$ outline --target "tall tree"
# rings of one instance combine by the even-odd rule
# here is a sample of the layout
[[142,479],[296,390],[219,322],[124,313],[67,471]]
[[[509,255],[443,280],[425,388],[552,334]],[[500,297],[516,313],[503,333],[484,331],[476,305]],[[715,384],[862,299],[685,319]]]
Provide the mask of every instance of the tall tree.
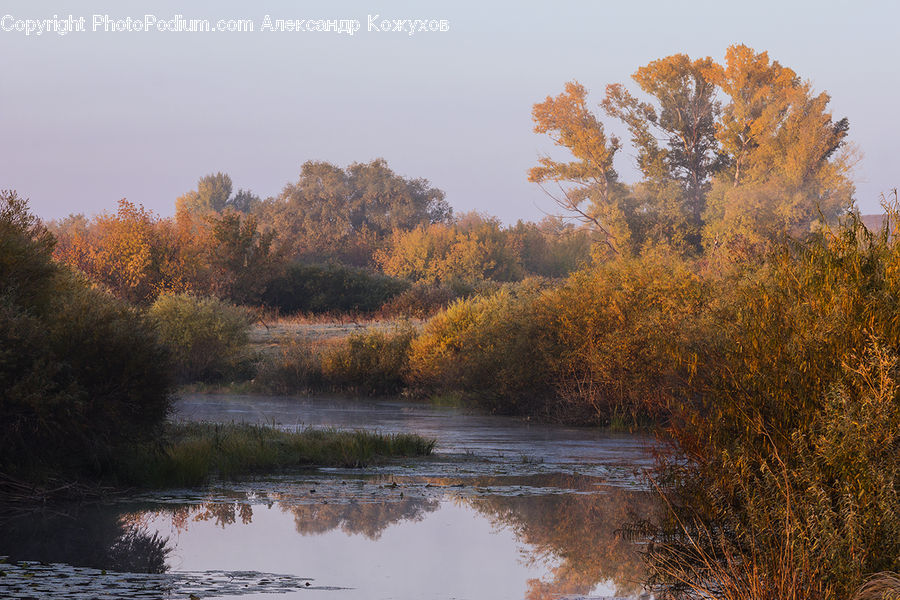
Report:
[[809,232],[820,220],[832,221],[849,208],[852,202],[853,186],[849,176],[853,155],[843,151],[849,127],[847,118],[834,121],[827,105],[831,99],[827,94],[814,92],[809,82],[803,81],[791,70],[746,46],[736,45],[728,49],[724,66],[718,68],[713,78],[729,98],[717,127],[717,137],[728,157],[728,163],[719,176],[710,202],[708,236],[713,240],[737,235],[757,242],[783,231],[797,236]]
[[[539,158],[539,165],[529,170],[529,181],[541,184],[552,180],[557,186],[557,190],[545,190],[563,209],[592,224],[603,233],[610,248],[621,244],[623,215],[614,201],[613,187],[618,177],[612,162],[621,145],[619,139],[606,134],[604,126],[586,105],[587,90],[579,83],[574,81],[566,84],[564,92],[556,97],[547,97],[545,101],[534,105],[532,113],[535,133],[548,134],[557,145],[567,148],[576,160],[561,163],[547,156]],[[582,207],[587,200],[590,205]]]
[[289,254],[315,260],[336,259],[352,264],[365,265],[371,262],[373,252],[396,230],[409,230],[419,226],[450,221],[452,213],[442,191],[432,187],[426,179],[409,179],[394,173],[382,158],[366,163],[355,163],[344,169],[330,163],[309,161],[303,165],[297,182],[286,186],[278,198],[262,203],[257,211],[265,225],[276,229]]
[[189,191],[176,200],[176,211],[185,211],[199,213],[219,212],[225,208],[232,194],[232,181],[229,175],[219,172],[203,176],[198,182],[196,190]]
[[719,164],[715,124],[720,108],[715,96],[716,88],[711,79],[716,66],[711,58],[692,60],[684,54],[676,54],[650,63],[638,69],[632,77],[642,91],[653,98],[654,103],[641,101],[620,84],[609,85],[602,106],[609,115],[619,119],[627,126],[638,153],[637,161],[647,183],[657,192],[661,192],[669,182],[677,182],[683,193],[682,208],[694,245],[699,245],[707,194],[712,176]]

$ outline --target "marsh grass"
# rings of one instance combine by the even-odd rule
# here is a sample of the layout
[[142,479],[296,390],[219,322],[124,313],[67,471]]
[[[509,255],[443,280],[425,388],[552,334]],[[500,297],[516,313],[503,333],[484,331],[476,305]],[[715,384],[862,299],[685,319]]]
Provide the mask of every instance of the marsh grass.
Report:
[[228,479],[256,473],[268,473],[291,468],[329,466],[360,467],[389,458],[431,455],[436,441],[413,434],[382,434],[374,432],[325,429],[307,429],[299,431],[284,431],[267,425],[247,424],[179,423],[169,425],[162,441],[156,447],[143,447],[122,461],[122,471],[118,474],[121,482],[131,485],[159,487],[177,487],[203,484],[213,478]]

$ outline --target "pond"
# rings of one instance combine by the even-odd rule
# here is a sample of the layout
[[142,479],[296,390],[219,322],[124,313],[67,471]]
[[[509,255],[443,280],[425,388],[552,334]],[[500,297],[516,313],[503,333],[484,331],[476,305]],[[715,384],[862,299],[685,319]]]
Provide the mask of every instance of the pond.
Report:
[[178,400],[175,419],[226,422],[264,422],[283,428],[312,427],[363,428],[387,433],[412,432],[438,439],[434,457],[393,462],[368,469],[319,469],[215,484],[205,488],[138,494],[105,505],[39,512],[3,519],[0,525],[0,573],[0,597],[107,598],[218,598],[441,599],[587,598],[640,595],[643,576],[639,545],[621,529],[653,511],[652,499],[638,475],[652,464],[650,438],[578,428],[567,428],[391,400],[363,401],[344,399],[193,395]]

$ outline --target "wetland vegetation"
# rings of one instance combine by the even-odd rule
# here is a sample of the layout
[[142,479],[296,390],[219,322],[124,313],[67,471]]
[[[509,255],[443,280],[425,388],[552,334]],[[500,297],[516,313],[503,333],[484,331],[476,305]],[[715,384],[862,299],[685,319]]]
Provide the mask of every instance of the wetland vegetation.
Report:
[[[176,202],[176,217],[162,218],[123,200],[115,212],[42,224],[14,191],[0,195],[0,387],[0,472],[18,480],[73,479],[187,485],[304,465],[332,468],[431,453],[434,443],[409,432],[283,431],[264,425],[166,424],[177,384],[294,396],[294,403],[314,394],[401,395],[408,400],[442,398],[478,411],[561,425],[605,426],[658,433],[657,461],[644,469],[644,486],[661,504],[619,525],[637,547],[608,535],[593,518],[601,509],[565,485],[551,486],[573,496],[557,511],[531,499],[521,506],[501,493],[471,506],[559,559],[557,587],[529,586],[529,596],[589,592],[613,567],[585,572],[570,565],[588,560],[570,538],[582,526],[588,544],[643,550],[646,586],[659,598],[837,599],[896,593],[900,556],[900,246],[897,195],[883,199],[886,213],[870,231],[854,206],[847,119],[832,118],[828,96],[767,55],[736,44],[722,62],[676,54],[639,67],[633,78],[639,92],[613,83],[595,113],[577,81],[533,107],[535,131],[549,135],[571,161],[542,158],[528,178],[547,187],[572,223],[556,218],[508,226],[481,214],[454,215],[443,194],[425,180],[400,177],[382,159],[343,167],[310,161],[278,197],[261,199],[233,187],[226,174],[208,175]],[[612,164],[623,143],[605,131],[611,119],[628,130],[641,180],[623,184]],[[423,517],[435,499],[424,493],[384,512]],[[317,507],[309,523],[349,522],[342,509]],[[536,512],[553,516],[550,534],[533,522]],[[461,486],[475,496],[485,484],[469,475]],[[474,468],[455,458],[454,469]]]

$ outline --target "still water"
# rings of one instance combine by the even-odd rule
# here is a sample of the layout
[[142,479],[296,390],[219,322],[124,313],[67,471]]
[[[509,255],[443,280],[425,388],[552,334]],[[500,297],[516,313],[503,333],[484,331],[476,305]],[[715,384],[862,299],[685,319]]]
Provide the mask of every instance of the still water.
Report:
[[201,598],[454,599],[590,598],[640,595],[643,576],[638,543],[623,533],[623,525],[651,515],[652,503],[639,475],[650,463],[651,440],[637,436],[534,424],[510,418],[466,414],[460,410],[389,401],[196,395],[183,397],[177,404],[175,419],[226,422],[263,422],[286,428],[309,427],[366,428],[386,433],[413,432],[438,439],[435,457],[396,462],[365,470],[323,469],[219,483],[206,488],[135,495],[108,505],[6,518],[0,524],[0,555],[9,557],[0,566],[0,597],[105,598]]

